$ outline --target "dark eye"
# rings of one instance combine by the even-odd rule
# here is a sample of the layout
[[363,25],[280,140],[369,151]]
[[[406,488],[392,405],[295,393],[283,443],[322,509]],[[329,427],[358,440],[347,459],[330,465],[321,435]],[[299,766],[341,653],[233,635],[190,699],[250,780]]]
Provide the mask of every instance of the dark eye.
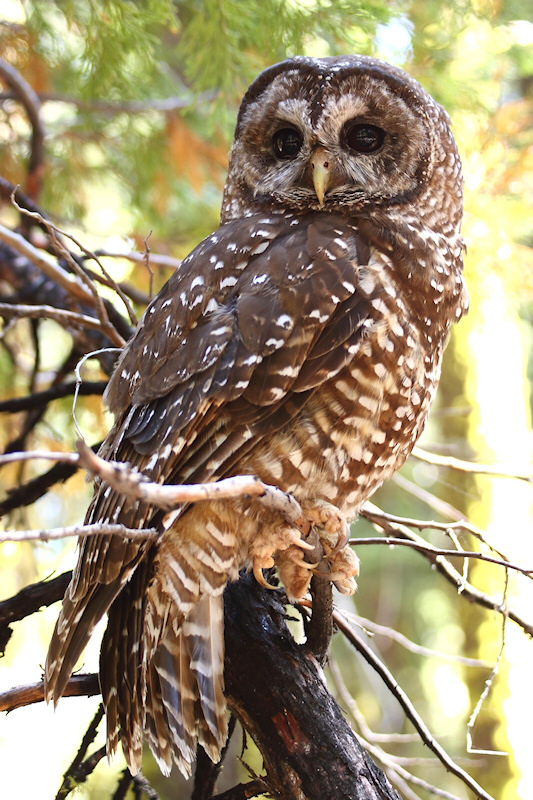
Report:
[[370,124],[362,123],[360,124],[348,124],[345,128],[343,134],[343,139],[346,145],[352,150],[358,153],[367,154],[376,152],[382,147],[385,137],[385,131],[378,127]]
[[284,128],[277,131],[272,138],[273,151],[276,157],[280,159],[290,159],[295,157],[301,149],[303,142],[303,136],[298,130],[291,128]]

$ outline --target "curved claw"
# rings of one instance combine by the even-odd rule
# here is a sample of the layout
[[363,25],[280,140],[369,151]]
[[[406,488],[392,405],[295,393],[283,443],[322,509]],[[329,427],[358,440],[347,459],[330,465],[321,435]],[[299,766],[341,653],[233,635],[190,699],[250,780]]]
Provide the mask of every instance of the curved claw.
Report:
[[320,562],[312,563],[308,562],[301,558],[295,555],[291,555],[290,559],[292,564],[293,563],[297,565],[310,571],[314,571],[318,566]]
[[262,570],[258,565],[254,564],[252,569],[254,577],[259,584],[265,588],[272,590],[277,590],[279,587],[272,585],[267,582],[263,575]]
[[327,558],[330,559],[339,553],[347,544],[350,538],[350,528],[348,523],[344,523],[344,533],[339,532],[339,536],[336,544],[333,550],[328,554]]

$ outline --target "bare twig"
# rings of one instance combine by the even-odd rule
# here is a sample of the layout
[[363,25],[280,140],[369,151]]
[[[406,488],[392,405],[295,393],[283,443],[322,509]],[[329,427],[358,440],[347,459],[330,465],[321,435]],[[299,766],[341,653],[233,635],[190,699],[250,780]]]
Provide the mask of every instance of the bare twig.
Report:
[[467,751],[470,753],[493,755],[509,755],[504,751],[485,750],[474,747],[473,742],[473,731],[478,717],[484,702],[488,696],[495,678],[497,676],[505,648],[507,620],[508,620],[507,609],[508,581],[509,576],[507,571],[502,605],[503,609],[502,614],[502,632],[500,649],[494,666],[489,676],[485,682],[484,688],[468,721],[466,734],[467,742]]
[[63,776],[62,784],[56,796],[56,800],[64,800],[78,784],[84,782],[90,773],[105,754],[105,747],[85,761],[83,760],[88,748],[94,740],[96,736],[98,727],[104,715],[104,708],[102,703],[101,703],[83,738],[77,753],[75,757]]
[[[41,681],[36,683],[18,686],[0,694],[0,712],[8,712],[24,706],[44,701],[44,683]],[[79,674],[71,677],[63,694],[62,697],[81,696],[91,696],[100,694],[100,690],[98,676],[94,674]]]
[[469,667],[491,669],[492,663],[478,659],[469,658],[457,655],[447,654],[419,645],[408,638],[395,629],[375,623],[374,621],[343,611],[346,617],[353,620],[356,624],[361,626],[365,631],[391,639],[399,644],[410,652],[425,657],[449,661]]
[[9,318],[26,318],[39,319],[44,318],[53,320],[64,327],[72,327],[82,329],[90,328],[99,330],[106,335],[116,343],[123,344],[124,340],[115,333],[110,336],[111,330],[110,323],[104,323],[96,317],[91,317],[80,313],[59,309],[46,305],[28,305],[4,303],[0,303],[0,317]]
[[89,775],[93,772],[98,763],[106,756],[106,746],[104,745],[93,753],[79,765],[76,769],[71,772],[69,767],[69,773],[65,775],[64,781],[57,794],[55,800],[64,800],[71,792],[75,790],[80,783],[84,783]]
[[[427,549],[427,542],[404,525],[388,522],[381,516],[380,520],[376,522],[383,530],[399,538],[418,543],[420,547],[418,550],[450,583],[455,586],[462,597],[481,606],[502,614],[502,605],[500,601],[482,592],[466,581],[463,577],[444,556],[436,555]],[[506,613],[508,617],[522,628],[526,634],[533,637],[533,623],[528,622],[512,609],[507,609]],[[369,516],[368,503],[365,512],[365,516]],[[505,561],[505,568],[510,565]]]
[[[74,381],[53,385],[49,389],[37,392],[21,397],[10,398],[6,400],[0,401],[0,413],[5,413],[9,412],[13,413],[30,410],[44,406],[52,401],[73,395],[75,393],[77,385]],[[77,393],[84,396],[93,395],[102,395],[108,381],[83,381],[79,387]]]
[[[99,257],[118,258],[124,258],[138,264],[146,264],[146,254],[134,251],[130,251],[122,253],[100,249],[95,252]],[[155,266],[159,268],[170,269],[176,270],[181,265],[182,261],[167,255],[157,254],[150,253],[150,266]]]
[[412,456],[429,464],[451,468],[457,471],[473,474],[486,475],[497,477],[506,477],[533,483],[533,477],[531,474],[494,466],[474,463],[448,456],[433,454],[418,447],[414,447],[411,454]]
[[399,546],[406,547],[438,556],[472,559],[479,560],[519,572],[529,578],[533,577],[533,568],[524,568],[505,559],[497,559],[477,551],[454,550],[437,548],[431,544],[392,537],[364,537],[362,538],[353,538],[349,540],[349,544],[354,546],[365,545],[385,545],[391,547]]
[[93,296],[78,279],[61,268],[54,259],[48,253],[33,246],[22,236],[0,224],[0,240],[25,257],[48,277],[64,289],[72,296],[78,300],[93,306]]
[[389,690],[398,701],[407,717],[418,732],[422,740],[431,750],[446,768],[472,790],[480,800],[494,800],[473,778],[454,762],[448,754],[434,738],[421,718],[410,700],[384,664],[349,625],[339,611],[334,611],[334,622],[350,642],[358,651],[383,680]]
[[41,105],[38,95],[14,67],[0,58],[0,78],[15,92],[15,98],[22,103],[28,116],[32,131],[31,152],[28,168],[28,174],[26,190],[28,195],[34,200],[38,198],[41,189],[42,171],[44,155],[44,142],[45,132],[41,116]]
[[378,734],[370,729],[364,716],[359,709],[354,699],[350,694],[345,684],[338,666],[335,660],[329,660],[329,668],[340,697],[358,726],[361,732],[358,737],[365,748],[373,757],[384,765],[387,774],[392,783],[403,792],[404,798],[414,798],[418,799],[404,783],[406,781],[425,789],[431,794],[451,800],[460,800],[456,796],[438,788],[418,778],[401,766],[399,762],[404,763],[407,759],[399,759],[386,752],[378,743],[409,742],[418,737],[418,734]]
[[146,539],[156,537],[160,533],[155,529],[136,529],[128,528],[120,524],[94,523],[93,524],[74,526],[61,527],[50,529],[0,532],[0,543],[9,541],[13,542],[30,541],[47,541],[79,536],[116,535],[126,538],[141,538]]

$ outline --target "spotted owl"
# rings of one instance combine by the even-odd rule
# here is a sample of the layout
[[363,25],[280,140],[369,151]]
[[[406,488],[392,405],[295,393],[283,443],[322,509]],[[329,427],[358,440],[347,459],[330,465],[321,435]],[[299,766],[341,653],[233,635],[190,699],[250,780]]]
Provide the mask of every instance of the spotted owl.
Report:
[[[106,459],[125,462],[161,484],[199,483],[247,473],[294,495],[331,557],[332,578],[345,593],[353,590],[356,557],[338,545],[339,520],[353,520],[364,501],[404,462],[423,429],[439,377],[442,353],[451,326],[468,308],[462,273],[462,181],[460,160],[445,111],[407,73],[372,58],[355,55],[336,58],[293,58],[268,68],[250,85],[239,110],[222,207],[221,226],[190,253],[149,307],[119,359],[104,397],[116,420],[100,451]],[[108,751],[113,752],[121,742],[131,772],[139,771],[144,738],[165,774],[174,762],[189,775],[198,741],[215,762],[227,736],[223,676],[223,589],[247,566],[262,580],[262,567],[276,565],[292,599],[305,595],[311,572],[306,566],[304,537],[256,499],[242,498],[185,505],[170,513],[128,500],[98,480],[86,521],[121,523],[129,527],[156,527],[160,533],[154,542],[102,536],[81,539],[77,564],[51,641],[45,672],[46,697],[58,701],[97,622],[107,611],[108,621],[101,648],[100,681],[106,710]]]

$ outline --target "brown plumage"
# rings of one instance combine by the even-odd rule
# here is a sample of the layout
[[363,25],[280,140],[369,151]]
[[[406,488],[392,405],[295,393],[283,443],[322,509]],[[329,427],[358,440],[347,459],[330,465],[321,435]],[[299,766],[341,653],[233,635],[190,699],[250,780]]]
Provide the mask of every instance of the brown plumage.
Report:
[[[465,313],[467,302],[462,277],[462,191],[460,162],[445,112],[406,74],[374,59],[354,56],[333,59],[293,58],[262,73],[246,93],[239,114],[224,197],[221,227],[189,255],[153,302],[121,356],[105,396],[116,421],[100,452],[106,459],[126,461],[158,483],[206,482],[237,474],[253,474],[295,495],[311,521],[322,515],[325,529],[334,529],[331,502],[350,520],[380,483],[401,466],[422,431],[439,376],[442,353],[451,323]],[[215,761],[226,738],[223,668],[222,591],[247,562],[258,568],[276,562],[291,597],[305,594],[310,574],[300,565],[299,533],[287,529],[277,517],[252,500],[200,503],[166,515],[140,502],[132,503],[99,482],[86,520],[118,522],[131,527],[156,526],[162,533],[156,543],[101,537],[82,539],[76,568],[51,642],[46,668],[46,696],[57,702],[96,623],[106,611],[110,617],[102,645],[100,670],[110,752],[121,742],[131,771],[139,770],[144,737],[165,773],[174,761],[188,775],[198,740]],[[356,557],[344,552],[332,568],[340,590],[353,591]]]

